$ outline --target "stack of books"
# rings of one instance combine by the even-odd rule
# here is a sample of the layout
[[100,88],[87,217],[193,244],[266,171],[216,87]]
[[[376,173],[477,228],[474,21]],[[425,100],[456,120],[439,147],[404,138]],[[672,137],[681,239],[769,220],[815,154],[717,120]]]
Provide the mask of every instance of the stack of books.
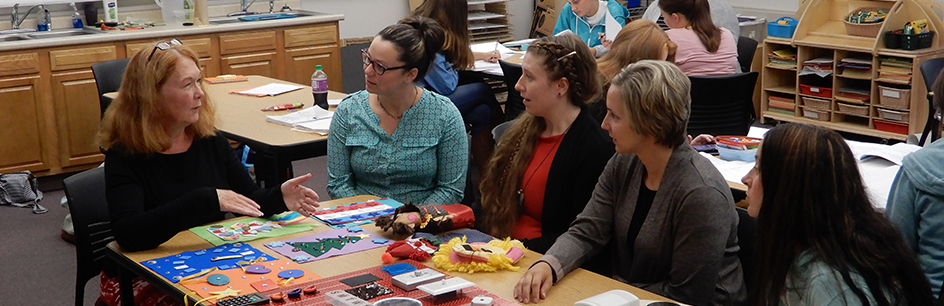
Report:
[[796,50],[792,49],[783,49],[781,50],[775,50],[768,54],[768,57],[770,61],[769,64],[771,66],[783,68],[795,68],[797,64],[796,55]]
[[847,77],[865,79],[871,78],[871,68],[872,64],[871,60],[855,58],[843,58],[840,62],[838,66],[842,69],[840,76]]
[[329,129],[334,112],[322,109],[316,106],[312,106],[299,111],[293,112],[283,115],[271,115],[267,116],[266,121],[292,127],[295,131],[324,134],[327,134]]
[[911,59],[888,57],[880,57],[879,60],[880,65],[879,70],[879,80],[892,83],[905,84],[909,84],[912,77],[912,63]]
[[870,90],[867,88],[862,88],[851,86],[853,87],[841,87],[838,92],[835,99],[846,102],[850,102],[864,104],[868,104],[870,97]]
[[833,71],[833,59],[830,57],[820,57],[812,59],[803,62],[803,67],[802,71],[797,74],[800,76],[812,74],[815,74],[821,77],[825,77],[831,75]]

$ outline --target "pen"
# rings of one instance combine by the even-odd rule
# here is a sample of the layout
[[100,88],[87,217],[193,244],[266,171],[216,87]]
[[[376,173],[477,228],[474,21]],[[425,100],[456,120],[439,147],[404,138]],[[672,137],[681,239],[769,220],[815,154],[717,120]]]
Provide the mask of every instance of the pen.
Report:
[[263,111],[274,111],[292,109],[300,108],[304,106],[304,104],[302,103],[291,103],[289,104],[284,104],[271,106],[261,109]]
[[496,55],[499,44],[499,43],[496,39],[495,44],[492,54],[490,58],[490,61],[496,61],[500,58],[497,56]]

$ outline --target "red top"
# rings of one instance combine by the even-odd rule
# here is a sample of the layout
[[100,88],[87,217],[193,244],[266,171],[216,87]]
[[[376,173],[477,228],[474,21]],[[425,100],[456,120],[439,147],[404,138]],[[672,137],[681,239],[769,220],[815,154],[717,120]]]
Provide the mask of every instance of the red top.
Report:
[[512,231],[512,238],[517,239],[533,239],[541,237],[543,203],[548,174],[557,150],[565,134],[548,137],[540,137],[533,154],[524,174],[521,187],[524,195],[524,210],[522,215],[518,219]]

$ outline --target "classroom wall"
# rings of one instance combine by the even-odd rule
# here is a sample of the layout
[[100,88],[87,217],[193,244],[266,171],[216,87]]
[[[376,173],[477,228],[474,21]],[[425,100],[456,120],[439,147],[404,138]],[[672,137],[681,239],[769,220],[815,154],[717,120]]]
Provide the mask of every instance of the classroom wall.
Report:
[[394,23],[409,13],[408,0],[301,0],[302,9],[308,10],[343,14],[346,18],[340,22],[340,38],[348,38],[372,37],[386,26]]

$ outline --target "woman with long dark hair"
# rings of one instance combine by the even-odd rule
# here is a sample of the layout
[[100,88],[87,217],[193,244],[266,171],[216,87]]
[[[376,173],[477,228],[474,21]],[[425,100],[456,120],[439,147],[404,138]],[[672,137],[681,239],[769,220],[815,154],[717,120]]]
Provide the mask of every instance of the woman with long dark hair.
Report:
[[674,43],[678,45],[675,62],[688,76],[733,74],[739,71],[738,65],[736,40],[730,31],[724,28],[720,28],[713,23],[708,0],[660,0],[659,5],[666,24],[670,29],[665,32]]
[[748,213],[758,218],[756,279],[752,283],[752,305],[932,305],[929,286],[914,256],[890,222],[873,208],[863,185],[855,158],[848,146],[838,133],[817,126],[798,124],[782,124],[768,132],[757,154],[757,164],[742,180],[747,187]]

